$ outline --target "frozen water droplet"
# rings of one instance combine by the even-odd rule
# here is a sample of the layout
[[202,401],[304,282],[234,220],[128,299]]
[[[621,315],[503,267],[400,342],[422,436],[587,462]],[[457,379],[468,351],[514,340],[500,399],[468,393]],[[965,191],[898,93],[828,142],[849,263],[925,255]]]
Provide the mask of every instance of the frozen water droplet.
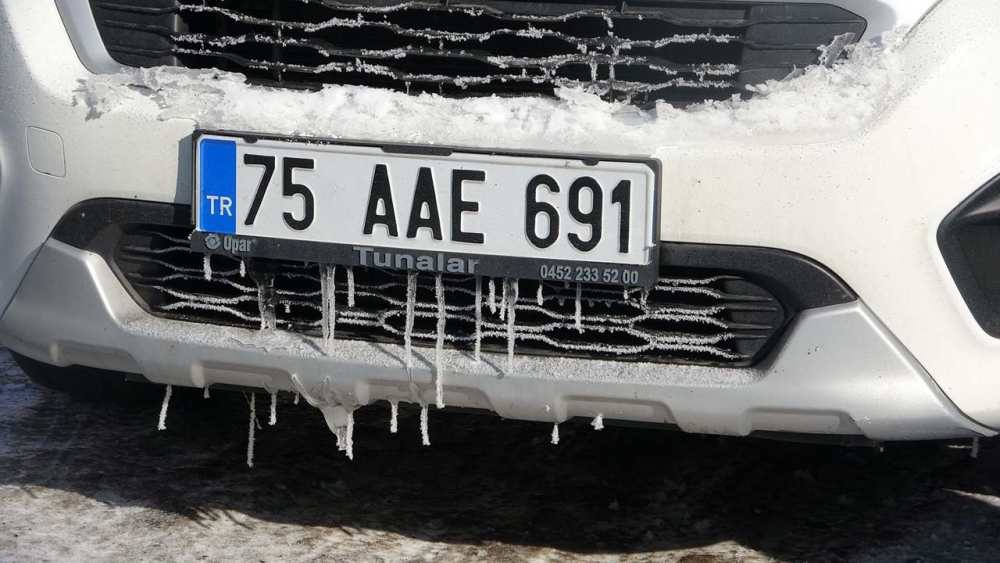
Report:
[[390,403],[391,410],[390,427],[390,433],[395,434],[398,430],[398,402],[393,399]]
[[348,307],[355,307],[355,280],[354,275],[353,268],[348,268],[347,271],[347,293]]
[[445,294],[443,283],[443,278],[441,274],[437,274],[435,280],[435,289],[437,304],[437,327],[435,351],[435,372],[436,406],[439,410],[444,408],[443,393],[443,383],[442,379],[444,366],[443,349],[445,333],[446,317]]
[[276,411],[277,407],[277,393],[272,391],[271,396],[269,424],[271,426],[276,425],[277,419]]
[[210,258],[211,260],[211,255],[205,254],[203,258],[203,266],[204,280],[211,281],[213,273]]
[[412,335],[414,323],[416,292],[416,272],[409,272],[407,278],[407,285],[406,296],[407,296],[405,325],[404,334],[404,342],[406,358],[405,361],[407,371],[410,372],[413,366],[412,347]]
[[255,393],[250,393],[250,411],[248,437],[247,454],[247,464],[252,469],[253,465],[256,418],[255,407]]
[[241,278],[244,278],[246,275],[246,265],[245,261],[241,258],[239,273]]
[[422,444],[425,446],[430,446],[431,444],[429,439],[428,420],[428,405],[422,405],[421,409],[420,420],[420,425],[422,440]]
[[598,414],[591,423],[591,426],[596,430],[602,430],[604,427],[603,418],[603,414]]
[[321,275],[322,327],[325,350],[328,354],[332,354],[335,337],[336,323],[336,308],[335,285],[336,265],[323,265]]
[[203,399],[209,399],[210,397],[209,387],[206,385],[204,388],[203,395]]
[[159,415],[159,417],[157,429],[161,431],[166,429],[166,421],[168,406],[172,393],[172,386],[168,384],[165,391],[164,397]]
[[475,362],[479,363],[481,360],[482,323],[482,278],[477,275],[476,280],[475,307],[475,347],[474,352]]
[[559,432],[559,424],[557,423],[553,425],[551,437],[551,444],[555,445],[559,444],[560,437]]

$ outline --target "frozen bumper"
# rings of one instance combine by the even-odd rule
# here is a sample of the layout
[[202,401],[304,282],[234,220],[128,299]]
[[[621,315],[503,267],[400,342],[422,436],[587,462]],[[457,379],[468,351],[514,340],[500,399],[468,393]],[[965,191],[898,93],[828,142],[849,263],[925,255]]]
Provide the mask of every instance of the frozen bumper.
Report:
[[[806,311],[798,316],[768,360],[753,368],[742,369],[617,362],[518,355],[512,373],[506,373],[506,356],[487,354],[479,364],[466,352],[447,351],[442,377],[445,403],[450,406],[487,409],[509,418],[554,422],[581,417],[676,425],[684,431],[736,435],[758,432],[787,432],[835,435],[861,435],[874,440],[926,439],[994,434],[958,412],[925,372],[862,303],[858,302]],[[358,341],[337,341],[332,354],[325,354],[322,340],[285,332],[229,329],[150,317],[138,306],[101,256],[52,240],[44,245],[19,292],[0,324],[0,339],[13,349],[47,363],[62,365],[78,364],[141,374],[154,382],[199,387],[223,384],[319,394],[322,389],[350,408],[382,400],[432,403],[436,400],[432,349],[416,349],[415,367],[409,374],[404,366],[402,347]],[[75,280],[68,292],[66,279]]]
[[[988,0],[945,0],[917,29],[903,53],[907,87],[872,124],[843,138],[754,139],[720,145],[649,147],[671,181],[664,185],[661,239],[683,242],[753,245],[791,250],[815,258],[839,274],[860,296],[864,303],[803,313],[773,363],[754,372],[731,372],[720,386],[715,372],[663,367],[628,373],[613,363],[591,382],[572,377],[574,361],[519,359],[526,373],[547,373],[546,377],[508,376],[498,381],[482,366],[449,374],[448,399],[467,388],[470,406],[486,406],[508,416],[548,420],[606,409],[605,416],[676,423],[684,429],[738,434],[761,429],[864,433],[874,438],[961,435],[976,427],[959,412],[988,427],[1000,426],[1000,341],[985,334],[972,317],[945,265],[934,236],[942,219],[958,204],[1000,170],[1000,103],[1000,68],[993,63],[1000,50],[1000,5]],[[200,381],[251,384],[268,372],[278,379],[309,366],[343,384],[368,401],[390,394],[371,391],[399,367],[361,343],[343,343],[339,357],[324,360],[299,339],[271,346],[256,334],[194,325],[152,320],[128,300],[107,297],[124,291],[102,262],[46,241],[59,219],[77,203],[101,196],[189,204],[190,136],[198,124],[188,119],[159,120],[156,108],[112,112],[96,118],[72,96],[87,74],[52,2],[0,0],[0,207],[0,312],[5,344],[37,358],[142,372],[155,381],[196,384]],[[841,351],[824,362],[793,345],[807,325],[854,318],[870,339],[835,340],[844,330],[815,329],[813,348]],[[42,132],[34,168],[28,158],[29,127]],[[921,386],[898,387],[885,373],[909,373]],[[556,414],[532,415],[525,410],[537,403],[531,388]],[[641,416],[606,408],[617,401],[650,411]],[[35,287],[44,268],[47,283],[64,282],[43,297]],[[558,412],[557,397],[582,406],[593,400],[597,406]],[[54,254],[66,254],[59,262],[82,270],[52,270]],[[220,333],[211,346],[199,340]],[[846,396],[863,399],[863,409]]]

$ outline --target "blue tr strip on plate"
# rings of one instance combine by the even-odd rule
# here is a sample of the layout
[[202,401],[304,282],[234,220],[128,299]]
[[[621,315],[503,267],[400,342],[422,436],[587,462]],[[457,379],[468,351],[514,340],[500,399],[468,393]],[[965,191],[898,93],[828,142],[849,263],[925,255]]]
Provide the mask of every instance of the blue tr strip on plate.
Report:
[[200,165],[199,227],[202,231],[234,234],[236,230],[236,145],[235,141],[216,139],[202,139],[200,143],[199,161]]

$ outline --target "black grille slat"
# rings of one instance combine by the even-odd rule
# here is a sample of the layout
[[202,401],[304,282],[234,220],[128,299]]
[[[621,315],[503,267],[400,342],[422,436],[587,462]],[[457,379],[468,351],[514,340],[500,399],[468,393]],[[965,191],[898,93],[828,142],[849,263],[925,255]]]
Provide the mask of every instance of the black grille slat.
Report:
[[253,83],[312,89],[327,84],[354,84],[416,93],[436,92],[448,95],[553,95],[558,87],[583,87],[607,99],[683,103],[748,94],[746,85],[786,74],[818,60],[819,46],[829,44],[841,34],[863,35],[865,20],[841,8],[820,4],[670,0],[624,3],[511,2],[491,0],[458,4],[369,0],[353,3],[318,0],[137,0],[91,1],[98,25],[110,53],[121,63],[137,66],[172,64],[196,68],[219,68],[243,73]]
[[[537,304],[539,282],[521,279],[516,307],[515,353],[660,362],[740,366],[752,364],[784,326],[791,314],[772,294],[743,277],[721,273],[662,269],[660,283],[652,290],[581,284],[580,289],[580,322],[577,326],[576,285],[542,282],[542,305]],[[205,278],[203,255],[189,250],[190,227],[154,226],[130,226],[115,245],[114,261],[126,284],[153,315],[180,320],[256,329],[263,325],[258,295],[261,280],[274,279],[268,307],[273,308],[277,329],[322,336],[320,266],[276,260],[254,260],[245,264],[221,255],[212,256],[210,280]],[[336,268],[336,339],[353,339],[402,344],[405,328],[407,273],[371,268],[354,267],[354,307],[348,305],[346,268]],[[445,275],[444,282],[447,332],[445,346],[471,350],[476,340],[475,277]],[[413,336],[414,346],[433,347],[436,338],[437,306],[433,275],[418,275]],[[506,353],[508,324],[498,315],[504,281],[494,280],[495,311],[490,308],[488,278],[482,278],[482,350]]]

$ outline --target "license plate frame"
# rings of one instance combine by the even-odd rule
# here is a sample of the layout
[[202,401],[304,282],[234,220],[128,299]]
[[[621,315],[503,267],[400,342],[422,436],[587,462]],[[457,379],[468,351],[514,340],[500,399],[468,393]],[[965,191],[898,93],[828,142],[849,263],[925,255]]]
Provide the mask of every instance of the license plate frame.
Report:
[[[191,249],[208,254],[223,254],[238,258],[265,258],[353,266],[383,266],[374,260],[376,251],[391,262],[387,269],[531,279],[555,282],[575,282],[636,287],[653,287],[659,278],[659,242],[661,206],[661,169],[659,161],[651,158],[572,154],[540,151],[508,151],[432,145],[407,144],[262,134],[233,131],[198,129],[192,137],[192,223],[195,227],[191,240]],[[367,251],[358,251],[358,243],[323,240],[300,240],[278,237],[250,235],[203,228],[199,219],[202,200],[199,179],[201,141],[207,138],[226,138],[240,141],[245,145],[269,141],[307,147],[311,150],[322,151],[324,147],[348,149],[370,149],[380,151],[388,158],[428,158],[464,164],[463,158],[505,157],[511,159],[531,159],[552,160],[554,169],[559,161],[593,169],[607,163],[639,165],[648,169],[650,177],[645,204],[645,263],[638,264],[553,257],[518,256],[434,249],[418,249],[383,244],[363,246]],[[356,198],[364,201],[369,197],[368,186],[357,186]],[[451,271],[449,265],[468,264],[476,271]],[[398,267],[399,257],[394,264],[391,257],[412,256]],[[281,180],[279,169],[271,180],[272,184]],[[433,265],[427,269],[428,261],[420,258],[427,257]]]

